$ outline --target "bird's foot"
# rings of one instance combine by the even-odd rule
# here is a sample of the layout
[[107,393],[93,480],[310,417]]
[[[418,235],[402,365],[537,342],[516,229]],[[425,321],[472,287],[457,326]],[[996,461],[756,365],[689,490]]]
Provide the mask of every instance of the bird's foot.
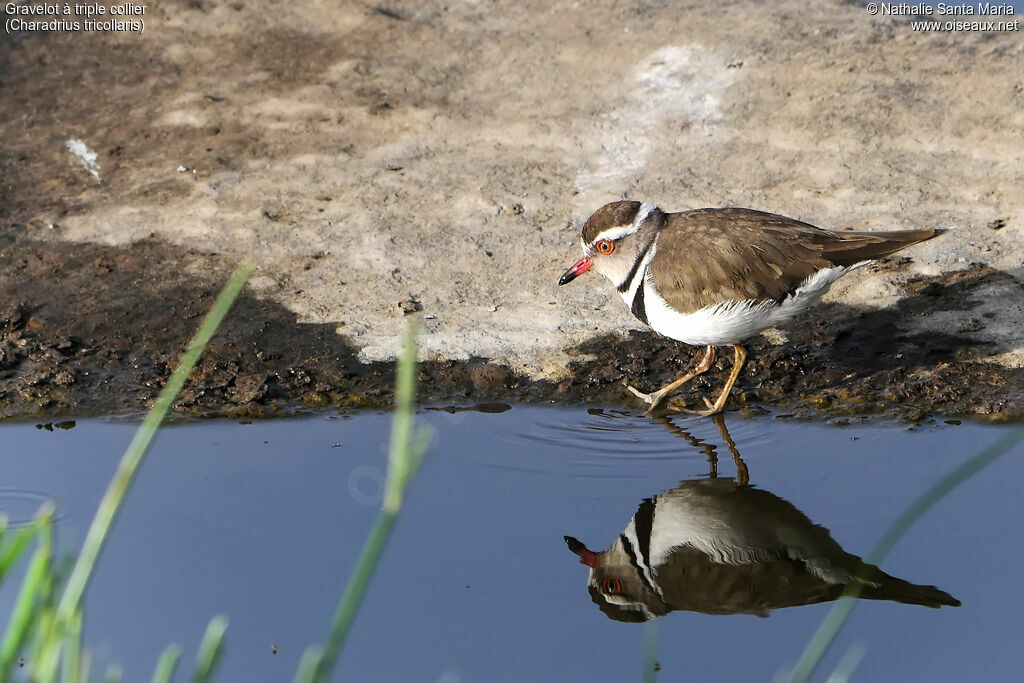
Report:
[[645,393],[627,384],[626,388],[630,393],[644,401],[648,406],[645,412],[649,415],[656,410],[666,398],[670,392],[664,390],[664,389],[649,393]]
[[676,413],[688,414],[705,417],[715,415],[724,412],[724,406],[717,406],[706,397],[701,397],[707,407],[707,410],[695,410],[689,409],[681,405],[673,405],[669,407],[670,412]]

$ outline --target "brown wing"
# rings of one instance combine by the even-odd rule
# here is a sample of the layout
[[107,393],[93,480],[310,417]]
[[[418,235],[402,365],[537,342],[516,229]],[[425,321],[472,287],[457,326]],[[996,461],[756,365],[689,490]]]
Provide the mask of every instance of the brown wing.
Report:
[[712,304],[730,300],[782,300],[816,271],[837,266],[848,266],[885,255],[945,232],[933,229],[890,232],[855,232],[833,233],[787,217],[748,209],[726,208],[722,209],[703,209],[667,215],[657,244],[658,258],[651,263],[650,270],[658,285],[658,292],[677,310],[691,312]]
[[[658,579],[667,605],[674,610],[687,610],[715,614],[751,613],[766,616],[769,610],[836,600],[847,586],[841,583],[830,584],[815,576],[802,562],[786,557],[785,549],[778,549],[778,557],[740,565],[717,564],[701,551],[686,546],[674,550],[667,564],[658,568]],[[886,600],[935,608],[942,606],[959,606],[960,602],[949,594],[933,586],[917,585],[889,575],[872,566],[876,571],[870,578],[878,586],[865,586],[861,594],[865,599]],[[859,558],[845,553],[847,566],[859,568]]]
[[658,579],[666,602],[671,609],[694,611],[712,614],[729,614],[750,613],[765,616],[772,610],[787,607],[820,603],[837,599],[845,587],[841,584],[829,584],[811,574],[801,563],[785,558],[783,549],[779,549],[780,557],[739,565],[716,564],[703,552],[687,546],[674,549],[668,564],[658,568]]

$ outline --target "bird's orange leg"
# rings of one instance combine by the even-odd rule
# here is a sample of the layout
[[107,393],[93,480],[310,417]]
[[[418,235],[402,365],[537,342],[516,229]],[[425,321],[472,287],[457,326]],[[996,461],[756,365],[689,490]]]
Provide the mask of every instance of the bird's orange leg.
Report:
[[726,444],[733,458],[737,468],[737,476],[736,481],[739,486],[745,486],[749,485],[749,470],[727,428],[725,423],[725,419],[723,413],[718,413],[712,417],[714,423],[718,429]]
[[735,343],[733,346],[735,354],[733,367],[730,375],[721,393],[713,405],[708,399],[704,399],[708,409],[703,411],[691,410],[683,408],[673,408],[674,411],[704,416],[716,415],[723,411],[729,394],[745,362],[747,355],[745,348],[741,345]]
[[629,385],[626,389],[650,405],[645,412],[649,414],[656,410],[662,402],[682,385],[708,370],[714,362],[715,356],[714,348],[709,344],[706,348],[704,358],[685,375],[656,391],[649,394],[643,393]]

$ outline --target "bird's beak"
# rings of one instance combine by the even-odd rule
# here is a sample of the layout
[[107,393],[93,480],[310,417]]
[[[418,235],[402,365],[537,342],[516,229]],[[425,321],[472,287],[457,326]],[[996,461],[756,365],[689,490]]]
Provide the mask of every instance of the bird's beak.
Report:
[[597,557],[595,553],[586,548],[584,544],[575,538],[568,536],[563,536],[570,550],[580,557],[580,563],[592,568],[596,568],[597,564]]
[[563,285],[568,283],[589,270],[594,262],[585,256],[582,257],[560,277],[558,284]]

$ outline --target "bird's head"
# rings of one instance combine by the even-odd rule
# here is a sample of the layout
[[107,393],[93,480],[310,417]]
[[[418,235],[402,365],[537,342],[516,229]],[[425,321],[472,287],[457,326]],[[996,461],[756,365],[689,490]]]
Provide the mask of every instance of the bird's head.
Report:
[[641,622],[666,614],[670,609],[658,594],[647,586],[623,546],[621,537],[606,551],[595,552],[588,549],[583,543],[572,537],[564,536],[570,550],[580,558],[580,563],[589,567],[588,588],[592,599],[607,616],[617,621]]
[[638,233],[644,225],[659,220],[660,212],[655,206],[635,201],[618,201],[604,205],[592,214],[582,227],[581,235],[582,257],[560,277],[559,285],[567,284],[592,268],[606,277],[619,288],[628,279],[645,242]]

